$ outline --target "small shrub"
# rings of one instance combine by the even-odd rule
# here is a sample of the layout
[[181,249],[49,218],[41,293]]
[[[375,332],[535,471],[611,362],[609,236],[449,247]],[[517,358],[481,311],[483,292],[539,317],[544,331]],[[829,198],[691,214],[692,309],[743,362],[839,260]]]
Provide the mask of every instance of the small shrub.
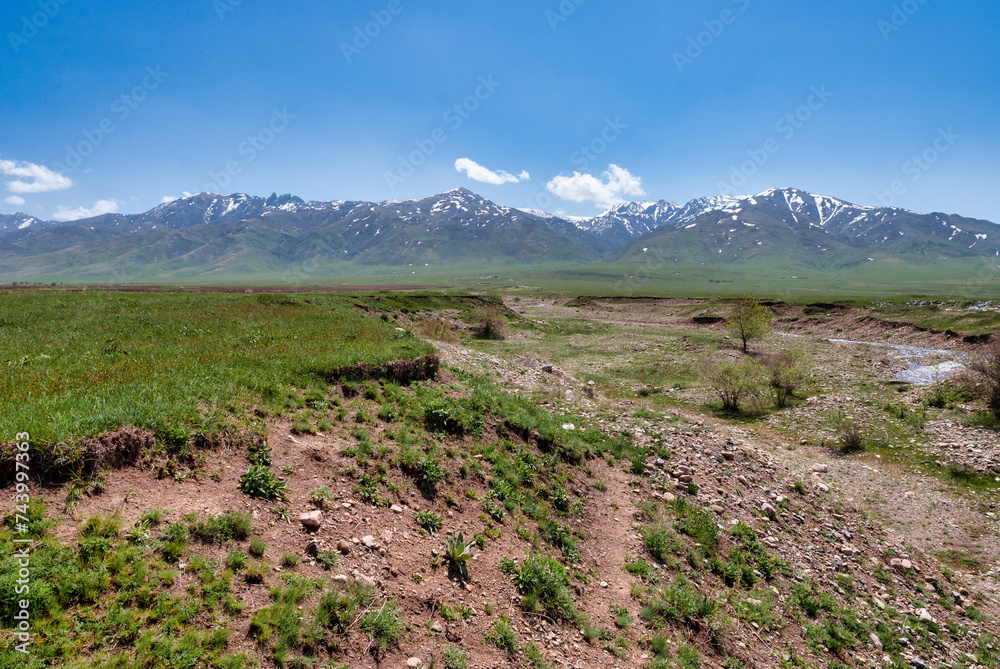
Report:
[[734,413],[739,412],[742,405],[759,398],[764,379],[764,372],[762,366],[752,359],[744,359],[736,362],[708,363],[702,371],[702,379],[710,386],[722,403],[723,411]]
[[797,351],[772,352],[761,356],[761,361],[766,372],[769,384],[774,396],[775,405],[779,408],[783,408],[787,406],[789,400],[804,382],[806,377],[804,370],[800,367],[803,355]]
[[261,465],[252,465],[240,479],[240,490],[251,497],[258,497],[269,500],[277,500],[288,501],[287,493],[288,489],[286,483],[278,478],[268,467]]
[[980,376],[983,382],[985,398],[989,409],[996,418],[1000,419],[1000,336],[995,335],[991,337],[990,342],[970,363],[970,369]]
[[294,554],[284,553],[281,558],[281,565],[287,568],[292,568],[298,564],[300,557],[298,554]]
[[522,606],[529,611],[534,610],[539,603],[553,615],[569,620],[576,620],[578,615],[573,605],[568,587],[569,577],[564,567],[557,561],[540,553],[529,553],[520,567],[514,571],[514,583],[522,597]]

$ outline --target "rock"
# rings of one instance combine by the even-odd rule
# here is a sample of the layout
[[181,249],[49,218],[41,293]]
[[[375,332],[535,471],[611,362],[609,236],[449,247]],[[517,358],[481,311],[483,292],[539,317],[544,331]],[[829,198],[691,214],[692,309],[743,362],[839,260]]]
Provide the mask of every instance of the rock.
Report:
[[421,658],[416,657],[410,657],[407,661],[407,667],[414,669],[423,665]]
[[676,495],[672,494],[674,493],[665,492],[663,495],[663,500],[667,502],[672,502],[676,500]]
[[439,633],[444,633],[444,626],[438,621],[434,621],[431,625],[430,629],[434,632]]
[[915,613],[919,618],[922,622],[934,622],[934,619],[929,612],[924,608],[916,609]]
[[390,510],[394,513],[401,514],[403,511],[402,507],[399,506],[395,504],[393,504],[390,508]]
[[711,510],[715,513],[720,515],[724,513],[725,509],[721,506],[717,505],[713,505],[712,507],[711,505]]
[[308,530],[318,530],[322,524],[322,513],[319,509],[303,513],[298,516],[298,521]]
[[734,460],[735,456],[735,454],[731,452],[727,451],[723,451],[722,455],[725,460],[730,461]]
[[869,638],[875,649],[880,650],[882,649],[883,645],[879,637],[873,632],[871,632]]
[[316,557],[318,554],[322,546],[322,541],[313,540],[308,543],[305,549],[306,554],[312,557]]
[[366,535],[361,538],[361,543],[365,545],[365,546],[369,548],[373,548],[376,546],[376,542],[375,538],[371,535]]
[[546,373],[553,373],[554,369],[552,365],[545,365],[542,367],[542,371]]
[[372,578],[359,572],[356,568],[351,574],[352,578],[357,582],[362,584],[367,587],[375,588],[377,584]]
[[600,583],[600,587],[603,588],[608,588],[609,584],[605,581],[601,581]]
[[921,659],[917,657],[914,657],[911,662],[911,666],[915,669],[926,669],[926,663]]
[[347,575],[343,574],[338,574],[332,577],[332,581],[344,584],[348,584],[350,579]]
[[352,546],[350,542],[344,539],[340,539],[337,544],[337,549],[340,553],[345,555],[349,554]]
[[828,465],[821,463],[815,463],[809,467],[809,472],[824,473],[828,472]]
[[770,504],[770,503],[766,502],[761,505],[761,511],[770,516],[775,514],[775,507]]

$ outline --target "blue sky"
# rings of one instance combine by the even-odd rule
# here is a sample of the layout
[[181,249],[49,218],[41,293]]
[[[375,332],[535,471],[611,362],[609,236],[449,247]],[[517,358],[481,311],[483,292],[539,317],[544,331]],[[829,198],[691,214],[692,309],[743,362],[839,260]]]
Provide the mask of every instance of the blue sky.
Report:
[[687,201],[693,197],[792,186],[865,204],[891,204],[920,211],[941,211],[1000,221],[1000,49],[996,48],[1000,14],[995,1],[847,0],[836,3],[747,0],[612,3],[595,0],[510,0],[492,3],[402,0],[267,3],[262,0],[91,1],[73,0],[6,0],[0,20],[0,214],[21,211],[44,218],[69,219],[103,211],[140,212],[186,192],[293,193],[307,199],[409,199],[464,186],[502,204],[588,215],[619,199]]

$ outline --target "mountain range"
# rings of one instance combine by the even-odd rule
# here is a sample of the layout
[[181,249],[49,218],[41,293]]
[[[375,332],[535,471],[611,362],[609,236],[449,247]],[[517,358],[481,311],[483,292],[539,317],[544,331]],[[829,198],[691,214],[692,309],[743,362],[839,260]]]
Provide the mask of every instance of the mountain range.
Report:
[[308,266],[310,274],[335,276],[366,267],[384,273],[390,268],[437,267],[462,263],[483,266],[556,263],[571,265],[642,261],[649,258],[686,266],[785,262],[820,269],[840,269],[889,257],[923,261],[1000,256],[1000,229],[992,222],[939,213],[924,214],[901,209],[863,206],[790,188],[769,190],[757,195],[705,197],[681,205],[669,201],[621,203],[590,219],[503,207],[461,188],[419,200],[375,202],[351,201],[306,201],[292,195],[263,197],[203,193],[165,203],[141,214],[108,214],[69,223],[39,220],[26,214],[0,215],[0,280],[49,280],[102,281],[130,278],[197,281],[280,273],[294,266]]

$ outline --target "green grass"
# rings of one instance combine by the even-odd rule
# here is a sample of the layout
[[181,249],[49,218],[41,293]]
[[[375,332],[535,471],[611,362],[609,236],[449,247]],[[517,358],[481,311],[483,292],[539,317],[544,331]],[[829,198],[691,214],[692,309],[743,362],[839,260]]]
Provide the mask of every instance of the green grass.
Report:
[[0,297],[0,362],[6,371],[0,379],[0,394],[7,399],[0,407],[0,434],[30,433],[36,446],[99,433],[128,425],[150,429],[166,442],[186,442],[194,433],[215,433],[237,421],[253,422],[246,409],[254,405],[275,412],[286,410],[296,392],[323,382],[334,369],[357,363],[379,363],[431,353],[431,346],[415,338],[396,334],[393,323],[356,312],[349,297],[326,294],[232,294],[3,291]]

